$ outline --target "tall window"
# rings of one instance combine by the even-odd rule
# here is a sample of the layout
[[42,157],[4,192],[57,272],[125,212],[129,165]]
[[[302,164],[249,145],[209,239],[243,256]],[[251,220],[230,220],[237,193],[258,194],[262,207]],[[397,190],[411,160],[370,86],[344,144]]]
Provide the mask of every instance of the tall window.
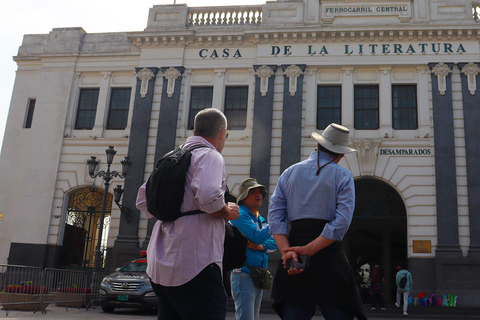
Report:
[[416,85],[392,85],[392,95],[393,117],[393,129],[398,130],[412,130],[418,128],[417,115],[417,101],[416,94],[417,90]]
[[75,125],[75,129],[92,129],[94,125],[96,113],[97,105],[98,101],[99,89],[81,89]]
[[28,104],[27,114],[26,116],[24,128],[31,128],[32,123],[33,119],[34,111],[36,103],[36,99],[29,99]]
[[379,129],[379,89],[378,85],[357,85],[354,89],[354,105],[355,129]]
[[225,104],[224,113],[227,119],[228,127],[229,130],[243,130],[246,126],[247,109],[248,101],[248,86],[237,86],[233,87],[226,87]]
[[330,123],[334,123],[341,124],[341,86],[318,86],[317,103],[317,114],[316,129],[320,130],[324,130]]
[[197,113],[202,110],[206,108],[212,108],[213,87],[191,87],[191,94],[190,107],[188,123],[188,130],[194,130],[194,119]]
[[111,92],[111,96],[108,116],[107,125],[106,129],[118,130],[122,130],[126,128],[128,116],[130,100],[131,92],[131,88],[114,88]]

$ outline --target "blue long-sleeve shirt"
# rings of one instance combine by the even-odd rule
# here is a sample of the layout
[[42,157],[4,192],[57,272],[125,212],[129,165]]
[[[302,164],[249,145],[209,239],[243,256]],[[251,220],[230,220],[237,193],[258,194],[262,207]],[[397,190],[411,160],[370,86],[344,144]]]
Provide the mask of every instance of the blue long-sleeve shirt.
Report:
[[[280,177],[272,197],[268,217],[271,235],[278,234],[288,235],[287,227],[290,222],[300,219],[320,219],[329,221],[320,235],[331,240],[342,240],[350,225],[354,211],[355,195],[353,177],[350,171],[332,162],[321,169],[319,176],[315,175],[317,168],[317,153],[315,150],[307,160],[295,164],[286,169]],[[332,160],[331,156],[320,151],[320,167]]]
[[[269,233],[269,228],[264,218],[260,215],[258,215],[258,219],[254,213],[252,213],[245,205],[241,204],[239,206],[239,219],[229,222],[236,227],[250,240],[256,244],[264,246],[265,251],[253,250],[247,247],[247,252],[246,254],[247,258],[245,263],[253,267],[259,267],[268,268],[268,257],[267,253],[273,252],[277,249],[277,245]],[[240,269],[244,272],[251,273],[245,266]]]

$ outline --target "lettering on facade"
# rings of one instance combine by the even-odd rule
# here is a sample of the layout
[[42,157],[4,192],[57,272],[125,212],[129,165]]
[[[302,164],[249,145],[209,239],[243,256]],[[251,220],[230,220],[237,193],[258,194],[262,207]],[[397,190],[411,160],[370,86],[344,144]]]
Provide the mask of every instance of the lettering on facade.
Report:
[[240,49],[232,49],[228,48],[218,49],[212,49],[204,48],[199,51],[199,56],[204,59],[213,59],[222,58],[226,59],[229,58],[241,58],[242,56]]
[[379,155],[403,156],[428,156],[432,155],[431,149],[404,149],[400,148],[392,149],[394,148],[390,149],[380,149],[379,151]]
[[[345,44],[343,54],[346,55],[361,55],[368,54],[372,55],[379,54],[437,54],[442,53],[446,54],[453,53],[457,53],[461,54],[467,52],[463,44],[441,43],[423,43],[411,44],[389,43],[380,44],[376,43],[374,44],[356,44],[358,45]],[[311,45],[307,45],[304,52],[300,52],[300,54],[315,55],[328,55],[332,52],[327,45],[321,45],[317,46]],[[271,55],[274,56],[280,55],[285,56],[296,54],[291,46],[271,46]]]
[[345,6],[341,7],[325,7],[325,14],[334,14],[363,13],[399,13],[408,12],[408,6]]

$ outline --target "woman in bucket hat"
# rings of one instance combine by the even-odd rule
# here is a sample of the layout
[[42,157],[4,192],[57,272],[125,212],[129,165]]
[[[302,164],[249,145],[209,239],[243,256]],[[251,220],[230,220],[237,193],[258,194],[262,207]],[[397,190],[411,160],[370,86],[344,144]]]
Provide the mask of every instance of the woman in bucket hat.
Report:
[[[283,265],[279,264],[276,272],[272,290],[275,311],[285,320],[297,320],[312,319],[317,305],[326,320],[366,319],[353,271],[347,259],[341,242],[350,225],[354,211],[355,197],[353,177],[350,171],[338,165],[344,154],[357,151],[349,147],[349,130],[345,127],[332,123],[320,134],[313,132],[312,136],[317,142],[317,150],[313,152],[307,160],[295,164],[288,168],[281,174],[271,201],[268,217],[270,226],[270,230],[282,254]],[[310,263],[305,265],[297,264],[306,260]]]
[[237,199],[240,213],[239,218],[231,223],[239,229],[248,239],[248,243],[245,266],[241,268],[232,270],[231,277],[231,289],[235,304],[235,314],[237,320],[258,320],[263,292],[263,289],[256,287],[253,281],[249,267],[253,267],[268,268],[268,253],[274,252],[277,248],[273,239],[269,234],[269,228],[264,218],[260,215],[258,210],[262,204],[263,199],[267,196],[266,188],[262,185],[257,183],[256,179],[252,178],[248,178],[243,180],[239,188],[239,195]]

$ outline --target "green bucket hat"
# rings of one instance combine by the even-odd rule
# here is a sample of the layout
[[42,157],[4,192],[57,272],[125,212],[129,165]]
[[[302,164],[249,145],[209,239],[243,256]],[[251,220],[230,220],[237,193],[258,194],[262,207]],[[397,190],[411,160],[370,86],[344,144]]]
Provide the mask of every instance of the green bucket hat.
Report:
[[261,188],[262,197],[265,198],[267,194],[267,192],[265,186],[258,184],[257,180],[253,178],[248,178],[244,180],[243,180],[239,188],[239,194],[237,198],[237,204],[248,196],[249,190],[256,188]]

